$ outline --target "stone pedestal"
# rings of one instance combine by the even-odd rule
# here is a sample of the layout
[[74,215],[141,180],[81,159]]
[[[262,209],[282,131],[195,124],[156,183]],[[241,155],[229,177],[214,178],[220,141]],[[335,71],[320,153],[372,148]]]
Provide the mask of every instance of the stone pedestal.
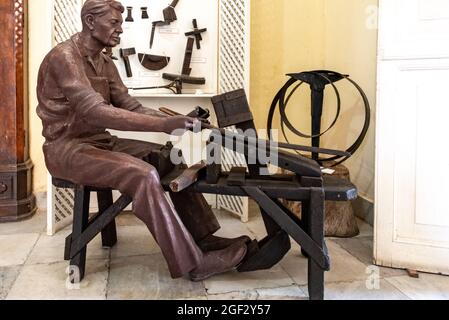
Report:
[[33,166],[29,158],[28,145],[28,121],[27,116],[28,110],[27,81],[27,47],[26,10],[27,4],[26,0],[0,0],[0,25],[2,29],[0,33],[0,46],[1,50],[0,61],[0,156],[0,222],[21,220],[32,215],[36,212],[36,200],[32,193],[32,182],[31,171]]

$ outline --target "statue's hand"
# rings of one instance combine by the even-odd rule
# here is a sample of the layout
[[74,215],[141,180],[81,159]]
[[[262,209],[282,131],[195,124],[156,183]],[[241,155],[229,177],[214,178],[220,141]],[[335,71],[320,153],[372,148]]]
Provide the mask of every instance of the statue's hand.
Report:
[[182,135],[182,134],[186,132],[184,131],[191,130],[196,126],[198,125],[199,120],[192,118],[184,116],[171,116],[173,117],[168,117],[160,120],[165,122],[164,125],[164,132],[168,134],[178,135]]

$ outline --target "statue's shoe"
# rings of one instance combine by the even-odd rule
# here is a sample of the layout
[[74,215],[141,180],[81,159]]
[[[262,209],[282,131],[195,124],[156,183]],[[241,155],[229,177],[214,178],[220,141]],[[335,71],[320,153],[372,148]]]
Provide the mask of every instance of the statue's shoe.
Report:
[[207,252],[211,251],[220,250],[224,249],[236,243],[247,243],[251,242],[251,239],[247,236],[241,236],[237,238],[233,238],[231,239],[219,237],[212,235],[210,235],[204,239],[199,242],[198,245],[203,252]]
[[190,279],[195,282],[204,280],[215,275],[230,271],[237,267],[242,261],[246,255],[247,251],[247,247],[245,243],[237,242],[232,245],[224,249],[212,251],[204,253],[203,260],[197,268],[190,272]]

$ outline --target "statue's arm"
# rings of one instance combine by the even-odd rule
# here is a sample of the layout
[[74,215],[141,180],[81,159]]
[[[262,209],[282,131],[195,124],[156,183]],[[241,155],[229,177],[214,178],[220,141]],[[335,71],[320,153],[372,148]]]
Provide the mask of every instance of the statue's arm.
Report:
[[78,115],[91,125],[100,125],[107,128],[124,131],[166,132],[166,120],[149,114],[142,114],[123,109],[112,107],[105,102],[104,98],[93,89],[82,66],[77,63],[77,59],[69,52],[62,51],[57,54],[53,55],[49,71],[55,79],[63,93],[70,103],[72,107]]
[[111,60],[108,65],[108,73],[112,103],[115,107],[128,110],[134,112],[142,114],[149,115],[157,117],[167,117],[167,115],[159,111],[148,108],[143,107],[141,103],[136,99],[128,94],[128,88],[124,84],[121,78],[115,65]]

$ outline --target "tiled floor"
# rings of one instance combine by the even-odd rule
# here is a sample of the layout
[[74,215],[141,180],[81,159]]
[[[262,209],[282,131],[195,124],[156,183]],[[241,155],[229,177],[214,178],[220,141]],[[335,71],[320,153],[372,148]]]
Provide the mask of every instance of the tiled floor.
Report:
[[[130,214],[121,215],[118,220],[119,243],[112,249],[103,249],[98,237],[88,247],[86,279],[76,288],[67,281],[67,262],[63,260],[64,240],[70,230],[63,230],[51,238],[45,234],[45,213],[41,212],[30,220],[20,223],[0,224],[0,299],[209,299],[213,300],[234,299],[264,300],[271,299],[307,299],[307,260],[301,256],[299,246],[294,243],[292,249],[282,261],[271,270],[240,274],[235,272],[219,275],[200,283],[194,283],[184,279],[174,280],[170,278],[165,262],[157,245],[144,225]],[[372,267],[372,228],[360,221],[361,235],[350,239],[327,239],[333,269],[325,275],[326,286],[325,299],[449,299],[449,277],[421,273],[419,279],[410,278],[404,270]],[[216,212],[223,226],[219,233],[224,236],[233,236],[244,234],[260,239],[264,236],[263,224],[257,213],[253,213],[249,223],[245,224],[223,212]]]

